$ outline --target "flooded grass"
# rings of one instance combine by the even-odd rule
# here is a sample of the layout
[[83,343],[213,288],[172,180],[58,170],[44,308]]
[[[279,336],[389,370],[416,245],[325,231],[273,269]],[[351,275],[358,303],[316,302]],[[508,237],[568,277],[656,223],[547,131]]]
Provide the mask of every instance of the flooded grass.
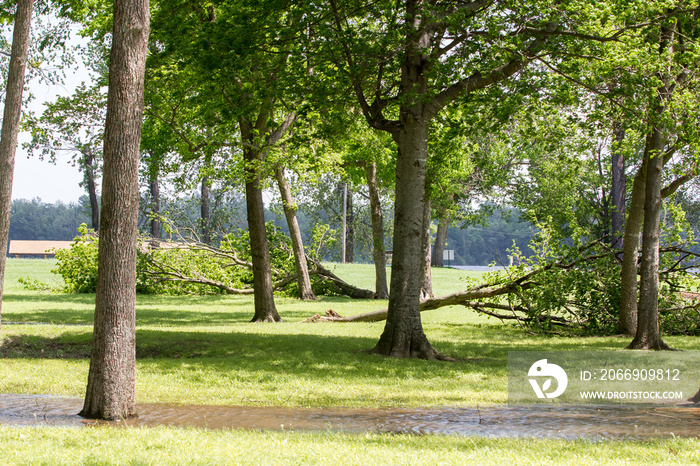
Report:
[[683,406],[567,405],[529,405],[478,407],[396,408],[296,408],[272,406],[218,406],[206,405],[138,404],[138,418],[114,422],[86,420],[77,415],[82,406],[83,399],[37,395],[16,395],[0,394],[0,425],[70,427],[105,426],[127,428],[160,426],[217,429],[333,431],[349,433],[382,433],[410,435],[457,435],[467,437],[546,438],[604,440],[647,440],[657,438],[700,437],[700,408],[690,404]]

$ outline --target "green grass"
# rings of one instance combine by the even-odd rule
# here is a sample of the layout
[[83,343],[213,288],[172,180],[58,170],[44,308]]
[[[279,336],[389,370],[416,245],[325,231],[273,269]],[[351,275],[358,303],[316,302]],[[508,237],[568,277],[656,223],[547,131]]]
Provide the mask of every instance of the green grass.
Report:
[[[523,330],[457,307],[423,313],[424,330],[435,347],[459,361],[451,363],[390,359],[364,353],[376,343],[384,323],[301,323],[305,319],[330,308],[346,316],[386,307],[386,301],[325,298],[310,303],[282,297],[276,300],[284,324],[251,324],[252,297],[223,296],[185,297],[137,296],[137,399],[141,402],[163,402],[189,404],[264,405],[311,407],[402,407],[500,404],[507,400],[507,351],[516,350],[622,349],[629,341],[613,337],[555,337],[529,334]],[[571,442],[555,440],[480,439],[427,436],[423,437],[326,433],[221,431],[213,432],[190,429],[26,429],[0,428],[0,458],[7,463],[67,464],[244,463],[374,463],[378,457],[385,463],[481,463],[556,464],[564,456],[574,464],[688,463],[699,460],[696,439],[653,442]],[[42,322],[50,325],[5,325],[0,336],[0,393],[54,394],[81,397],[85,392],[95,295],[73,295],[23,290],[16,278],[28,276],[46,282],[57,279],[49,271],[54,261],[9,259],[1,318],[7,322]],[[436,295],[463,289],[469,273],[451,269],[433,270]],[[360,287],[373,288],[373,266],[338,265],[335,273]],[[700,350],[697,338],[667,337],[674,348]]]
[[356,465],[398,464],[415,465],[497,465],[506,464],[529,465],[593,465],[602,464],[625,465],[660,465],[697,464],[700,460],[700,452],[696,441],[688,439],[644,442],[593,442],[583,441],[464,438],[452,436],[426,436],[256,431],[215,431],[165,428],[117,429],[96,428],[90,429],[29,428],[15,429],[0,427],[0,456],[4,464],[68,465],[87,464],[149,465],[154,464],[256,464],[266,465],[287,464]]

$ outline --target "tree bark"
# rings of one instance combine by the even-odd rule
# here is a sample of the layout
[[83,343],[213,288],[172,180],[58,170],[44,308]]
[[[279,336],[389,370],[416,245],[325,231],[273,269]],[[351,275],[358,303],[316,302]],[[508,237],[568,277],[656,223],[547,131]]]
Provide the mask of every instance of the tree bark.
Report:
[[355,227],[353,205],[352,191],[348,186],[347,190],[346,205],[346,225],[345,262],[350,263],[354,263],[354,239]]
[[438,226],[436,234],[435,243],[432,256],[432,263],[437,267],[444,267],[443,256],[446,244],[447,235],[450,221],[450,213],[445,204],[440,209],[440,217],[438,222]]
[[625,198],[626,186],[624,157],[621,153],[620,148],[620,144],[624,141],[625,133],[617,124],[614,133],[614,142],[611,159],[612,165],[612,177],[611,198],[612,210],[611,214],[612,232],[612,247],[621,251],[623,248],[623,237],[625,206]]
[[34,4],[33,0],[18,0],[13,29],[13,37],[6,89],[2,126],[0,133],[0,274],[0,318],[3,292],[10,219],[13,177],[15,157],[19,128],[27,58],[32,13]]
[[625,225],[623,244],[623,258],[621,270],[621,294],[618,327],[619,332],[624,335],[631,336],[636,335],[637,323],[638,257],[640,235],[644,218],[644,206],[647,165],[647,161],[645,157],[633,181],[632,193],[628,215]]
[[[424,300],[433,297],[431,267],[431,237],[430,233],[431,221],[431,203],[426,194],[426,198],[423,204],[423,216],[422,239],[421,243],[422,250],[421,277],[421,300]],[[429,192],[426,186],[426,192]]]
[[383,215],[381,207],[377,175],[377,167],[375,161],[367,164],[365,168],[370,201],[373,242],[373,255],[375,270],[375,289],[376,297],[380,299],[387,299],[389,295],[387,283],[386,268],[386,261],[384,241]]
[[[264,207],[258,163],[260,159],[260,153],[252,148],[245,148],[244,152],[246,179],[245,183],[248,227],[250,236],[251,253],[253,269],[254,304],[255,310],[252,322],[278,322],[282,320],[278,313],[274,300],[274,291],[271,274],[271,263],[264,216]],[[244,138],[250,136],[250,132],[244,129],[242,132]],[[240,125],[245,129],[246,124]]]
[[295,261],[295,265],[300,299],[305,300],[314,300],[315,298],[311,285],[306,256],[296,213],[294,201],[289,184],[285,177],[284,167],[278,166],[275,173],[282,199],[283,208],[289,229]]
[[645,157],[647,164],[645,189],[641,263],[640,268],[640,283],[637,326],[635,338],[627,348],[634,349],[646,349],[665,350],[670,349],[661,339],[659,328],[658,314],[659,270],[660,216],[662,202],[661,193],[661,181],[664,162],[663,151],[665,147],[665,141],[661,129],[653,127],[650,134],[647,138]]
[[84,405],[80,415],[84,417],[115,420],[136,416],[135,393],[135,291],[137,223],[139,196],[138,176],[140,143],[143,108],[144,74],[149,30],[149,6],[147,0],[114,0],[113,38],[110,59],[109,86],[104,142],[104,163],[102,193],[102,227],[100,232],[95,320],[88,380]]
[[700,403],[700,388],[697,393],[692,397],[687,400],[689,401],[697,404]]
[[[202,242],[206,244],[211,244],[211,227],[210,204],[210,198],[211,182],[209,176],[205,174],[202,179],[201,183],[200,210],[201,228]],[[211,164],[205,161],[205,167],[208,168]]]
[[95,162],[94,157],[90,148],[88,148],[84,155],[84,179],[89,198],[91,210],[91,215],[92,229],[99,232],[99,204],[97,196],[95,170]]
[[156,242],[162,238],[161,234],[162,226],[160,218],[160,209],[161,203],[159,182],[157,173],[155,174],[150,181],[149,186],[151,197],[152,206],[151,211],[152,216],[151,221],[151,236]]

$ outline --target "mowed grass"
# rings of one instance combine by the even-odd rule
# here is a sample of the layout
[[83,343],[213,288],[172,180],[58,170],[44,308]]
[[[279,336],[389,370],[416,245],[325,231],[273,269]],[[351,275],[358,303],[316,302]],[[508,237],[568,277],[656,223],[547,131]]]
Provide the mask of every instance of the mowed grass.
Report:
[[0,452],[2,464],[67,465],[83,464],[96,465],[239,465],[275,465],[292,464],[315,465],[559,465],[666,465],[699,464],[700,454],[697,442],[691,439],[678,439],[642,442],[593,442],[581,440],[463,438],[454,436],[432,436],[291,432],[154,428],[125,429],[105,428],[68,429],[56,428],[0,428]]
[[[310,302],[278,297],[277,307],[285,322],[277,324],[249,324],[253,312],[252,297],[228,296],[137,296],[137,399],[141,402],[222,405],[265,405],[311,407],[400,407],[504,404],[507,396],[507,352],[513,350],[622,349],[629,341],[615,337],[589,338],[534,335],[514,325],[481,316],[460,306],[422,313],[424,328],[432,344],[457,362],[388,359],[363,352],[376,344],[385,323],[302,323],[304,319],[330,309],[347,316],[386,307],[386,301],[325,298]],[[452,437],[290,432],[206,431],[191,429],[84,429],[0,428],[0,459],[9,464],[291,464],[504,464],[558,464],[564,459],[571,464],[690,464],[699,462],[697,439],[680,439],[651,442],[600,442],[518,439],[479,439]],[[0,335],[0,393],[50,394],[83,397],[86,384],[95,295],[74,295],[24,290],[16,279],[26,276],[57,285],[56,276],[49,272],[55,261],[8,259],[2,322],[37,322],[43,325],[3,325]],[[452,269],[433,269],[435,294],[447,294],[467,287],[466,279],[476,274]],[[335,273],[360,287],[373,288],[374,278],[372,265],[336,265]],[[670,337],[665,340],[678,349],[700,350],[698,338]]]

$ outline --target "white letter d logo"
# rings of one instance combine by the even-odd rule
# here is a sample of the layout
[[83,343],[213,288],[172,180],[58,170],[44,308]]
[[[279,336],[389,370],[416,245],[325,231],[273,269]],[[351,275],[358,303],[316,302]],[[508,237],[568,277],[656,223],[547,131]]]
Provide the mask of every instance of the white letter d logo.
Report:
[[[568,383],[568,378],[566,373],[559,365],[547,363],[547,359],[542,359],[532,364],[527,375],[535,377],[548,377],[540,387],[536,379],[528,379],[538,398],[555,398],[561,395],[567,387]],[[557,386],[555,391],[547,393],[551,386],[552,378],[557,381]]]

